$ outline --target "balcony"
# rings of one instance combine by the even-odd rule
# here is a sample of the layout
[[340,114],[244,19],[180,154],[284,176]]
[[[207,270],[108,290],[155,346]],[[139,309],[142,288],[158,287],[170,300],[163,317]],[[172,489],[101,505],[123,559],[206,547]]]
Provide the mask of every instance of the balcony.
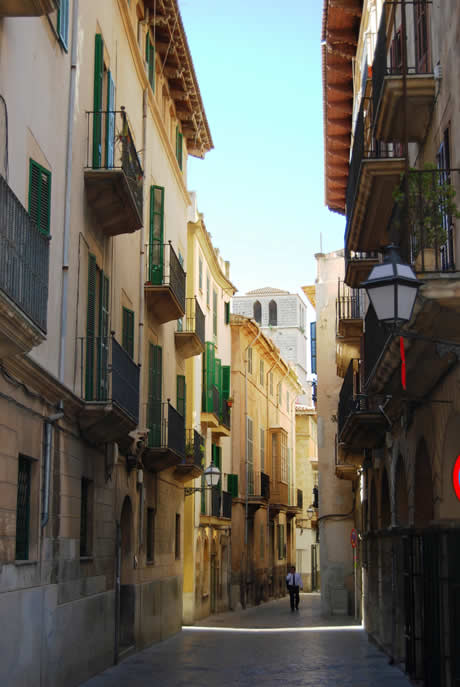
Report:
[[343,377],[345,374],[351,359],[360,355],[360,345],[363,329],[364,317],[367,306],[367,297],[363,289],[351,289],[338,279],[338,295],[336,301],[336,335],[337,353],[336,357],[337,365],[337,375]]
[[373,266],[381,261],[380,258],[380,254],[376,251],[362,252],[364,251],[348,251],[345,257],[345,283],[352,288],[357,288],[362,282],[366,280]]
[[195,429],[186,429],[185,452],[185,456],[181,463],[175,468],[174,477],[177,481],[186,482],[201,476],[204,469],[204,439]]
[[60,0],[0,0],[0,17],[36,17],[46,15],[58,10],[60,5]]
[[210,429],[213,436],[213,438],[224,437],[224,436],[228,437],[231,433],[230,424],[231,426],[230,414],[230,408],[227,403],[226,399],[222,398],[220,404],[220,408],[217,415],[218,419],[218,423],[215,427],[211,425]]
[[204,386],[202,393],[202,402],[201,423],[207,427],[216,428],[219,426],[220,405],[220,396],[218,387],[214,385]]
[[49,265],[49,237],[42,234],[2,176],[0,176],[0,358],[27,353],[46,339]]
[[270,479],[269,475],[261,471],[248,470],[248,503],[250,512],[252,513],[259,509],[262,506],[266,506],[270,497]]
[[[384,5],[379,29],[373,66],[374,135],[379,140],[387,142],[404,140],[404,77],[402,61],[402,47],[401,31],[396,31],[396,24],[390,16],[400,3],[391,2]],[[407,61],[406,78],[407,135],[410,142],[420,142],[424,140],[434,104],[436,85],[428,49],[406,42]],[[424,30],[417,32],[417,37],[430,33],[427,16],[423,16],[422,20],[424,24]],[[421,8],[421,13],[429,10]]]
[[196,299],[197,298],[186,298],[185,309],[185,317],[179,320],[177,330],[175,334],[175,343],[177,351],[184,359],[198,355],[204,352],[205,348],[205,317]]
[[370,130],[372,119],[370,99],[363,99],[356,123],[352,155],[350,164],[346,200],[347,222],[345,236],[345,246],[347,255],[353,252],[367,253],[381,250],[381,247],[390,244],[390,239],[387,230],[394,202],[393,193],[400,181],[401,175],[405,170],[405,163],[400,144],[385,144],[375,140]]
[[144,286],[145,300],[147,307],[159,324],[177,320],[185,315],[186,310],[185,287],[186,275],[170,242],[168,244],[154,243],[146,245],[146,280]]
[[350,363],[339,395],[338,416],[338,442],[355,451],[359,451],[365,448],[376,448],[382,446],[388,425],[385,415],[378,410],[370,407],[368,396],[362,392],[361,377],[362,370],[359,359],[352,359]]
[[186,460],[185,429],[185,419],[168,401],[164,402],[152,400],[147,405],[147,427],[149,431],[148,435],[147,446],[143,454],[143,461],[146,469],[152,472],[157,472],[180,465]]
[[133,233],[143,225],[143,171],[135,147],[125,110],[118,111],[87,112],[87,159],[84,174],[85,185],[88,201],[95,215],[98,224],[107,236],[115,236],[120,234]]
[[81,396],[84,402],[84,408],[79,417],[80,429],[88,441],[98,445],[114,441],[123,444],[130,444],[129,433],[137,427],[139,415],[139,368],[112,335],[107,337],[85,338],[78,339]]

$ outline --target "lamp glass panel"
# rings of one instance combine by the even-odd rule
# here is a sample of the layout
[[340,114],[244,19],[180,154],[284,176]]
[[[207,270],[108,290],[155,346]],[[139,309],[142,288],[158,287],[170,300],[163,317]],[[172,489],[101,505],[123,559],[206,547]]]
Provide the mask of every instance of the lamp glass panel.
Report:
[[397,319],[399,320],[408,321],[411,317],[413,308],[417,295],[417,286],[398,285],[398,308]]
[[391,277],[395,276],[394,275],[393,265],[390,263],[383,263],[373,267],[373,268],[369,275],[368,280],[369,281]]
[[381,284],[367,289],[369,297],[373,306],[379,321],[393,320],[395,315],[394,308],[394,295],[395,285],[391,284],[383,285]]
[[205,477],[206,483],[208,487],[213,487],[218,485],[221,475],[220,470],[212,463],[205,471]]

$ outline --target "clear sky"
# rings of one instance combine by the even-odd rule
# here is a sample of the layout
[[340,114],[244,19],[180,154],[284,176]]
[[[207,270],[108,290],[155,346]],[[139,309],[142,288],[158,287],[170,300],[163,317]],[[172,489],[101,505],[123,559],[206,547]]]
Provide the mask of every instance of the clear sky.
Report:
[[202,160],[189,158],[188,189],[197,191],[198,208],[203,214],[214,244],[231,264],[231,277],[240,294],[263,285],[295,291],[302,285],[314,283],[316,275],[315,253],[320,251],[320,231],[324,253],[342,248],[345,223],[342,216],[329,212],[324,203],[324,166],[321,53],[321,34],[322,0],[180,0],[180,7],[215,148]]

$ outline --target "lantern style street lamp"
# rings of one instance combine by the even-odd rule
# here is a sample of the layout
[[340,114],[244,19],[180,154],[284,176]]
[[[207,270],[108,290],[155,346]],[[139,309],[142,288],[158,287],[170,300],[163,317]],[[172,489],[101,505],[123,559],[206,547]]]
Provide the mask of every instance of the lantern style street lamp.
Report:
[[185,496],[190,495],[196,492],[201,492],[210,489],[216,488],[220,482],[221,476],[221,471],[212,461],[210,465],[205,469],[204,474],[205,479],[207,487],[185,487],[184,492]]

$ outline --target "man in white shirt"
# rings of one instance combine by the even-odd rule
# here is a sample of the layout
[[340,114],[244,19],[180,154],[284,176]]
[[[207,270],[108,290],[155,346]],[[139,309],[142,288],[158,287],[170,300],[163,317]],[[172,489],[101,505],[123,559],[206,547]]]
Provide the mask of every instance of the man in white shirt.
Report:
[[298,611],[299,609],[299,589],[303,589],[303,585],[300,573],[296,573],[295,566],[291,566],[290,573],[287,574],[286,579],[286,583],[289,591],[290,597],[291,612]]

